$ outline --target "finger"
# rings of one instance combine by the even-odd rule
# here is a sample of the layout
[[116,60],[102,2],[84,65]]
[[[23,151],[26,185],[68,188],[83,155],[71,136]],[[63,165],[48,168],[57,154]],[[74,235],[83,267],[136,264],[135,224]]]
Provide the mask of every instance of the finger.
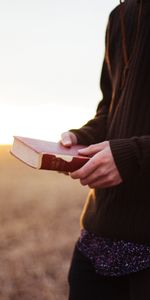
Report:
[[103,176],[101,177],[100,177],[95,180],[94,181],[89,183],[88,186],[91,188],[107,188],[113,186],[113,183],[112,182],[108,180],[108,176]]
[[92,188],[108,188],[118,185],[122,183],[122,180],[114,180],[110,174],[105,176],[100,177],[96,180],[95,180],[89,184],[89,187]]
[[99,143],[97,144],[91,145],[88,147],[78,150],[79,154],[86,155],[88,156],[93,155],[98,152],[103,150],[105,148],[106,144],[105,142],[101,142],[103,143]]
[[100,158],[98,161],[96,156],[95,156],[89,160],[83,167],[74,172],[70,174],[73,179],[83,179],[87,177],[97,169],[97,167],[100,167],[101,165],[101,163]]
[[88,185],[105,177],[106,177],[107,173],[106,175],[106,170],[105,172],[102,170],[98,168],[96,170],[87,177],[83,179],[80,180],[82,185]]
[[72,145],[72,140],[69,132],[66,132],[62,134],[61,137],[61,143],[66,147],[71,147]]

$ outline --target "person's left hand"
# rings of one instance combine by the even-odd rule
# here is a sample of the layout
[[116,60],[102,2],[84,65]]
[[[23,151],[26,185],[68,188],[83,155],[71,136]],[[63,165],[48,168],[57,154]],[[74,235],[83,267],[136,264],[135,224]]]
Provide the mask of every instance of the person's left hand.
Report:
[[122,182],[122,179],[120,175],[114,160],[111,150],[110,145],[108,140],[104,142],[92,145],[86,148],[79,150],[79,154],[82,155],[88,156],[92,156],[88,162],[82,167],[78,170],[69,174],[74,179],[80,179],[81,184],[83,185],[87,185],[91,188],[105,188],[113,186],[118,185]]

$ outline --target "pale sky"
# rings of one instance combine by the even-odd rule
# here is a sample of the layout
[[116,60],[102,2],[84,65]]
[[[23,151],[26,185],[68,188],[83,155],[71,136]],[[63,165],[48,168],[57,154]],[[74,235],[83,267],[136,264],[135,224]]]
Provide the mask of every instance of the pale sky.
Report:
[[78,127],[94,115],[97,104],[101,98],[99,83],[102,62],[104,54],[104,35],[107,22],[110,11],[119,3],[119,0],[40,0],[0,0],[0,143],[11,143],[13,134],[50,140],[57,140],[61,132],[73,127]]

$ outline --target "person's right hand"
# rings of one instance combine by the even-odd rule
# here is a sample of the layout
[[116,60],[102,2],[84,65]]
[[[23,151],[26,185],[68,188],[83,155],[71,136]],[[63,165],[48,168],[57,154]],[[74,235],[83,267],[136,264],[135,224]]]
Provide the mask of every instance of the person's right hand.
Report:
[[72,145],[76,145],[77,143],[77,138],[75,134],[69,131],[65,132],[61,134],[61,139],[60,141],[63,146],[67,147],[71,147]]

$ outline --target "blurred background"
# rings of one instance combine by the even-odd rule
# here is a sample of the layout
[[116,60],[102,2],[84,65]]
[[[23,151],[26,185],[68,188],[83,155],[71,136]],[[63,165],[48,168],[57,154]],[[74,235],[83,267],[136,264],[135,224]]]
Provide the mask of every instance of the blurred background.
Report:
[[87,0],[25,0],[0,0],[0,172],[0,296],[0,300],[28,300],[32,299],[49,300],[63,300],[67,299],[68,288],[67,283],[67,274],[74,244],[80,232],[79,223],[79,218],[88,190],[80,186],[79,182],[75,181],[64,175],[48,171],[37,171],[30,168],[18,161],[9,154],[14,135],[18,135],[56,141],[60,139],[60,134],[68,129],[80,127],[88,120],[94,116],[96,107],[102,96],[100,91],[99,84],[102,63],[104,55],[104,40],[106,25],[110,11],[118,4],[119,0],[108,0],[104,1],[96,0],[91,1]]

